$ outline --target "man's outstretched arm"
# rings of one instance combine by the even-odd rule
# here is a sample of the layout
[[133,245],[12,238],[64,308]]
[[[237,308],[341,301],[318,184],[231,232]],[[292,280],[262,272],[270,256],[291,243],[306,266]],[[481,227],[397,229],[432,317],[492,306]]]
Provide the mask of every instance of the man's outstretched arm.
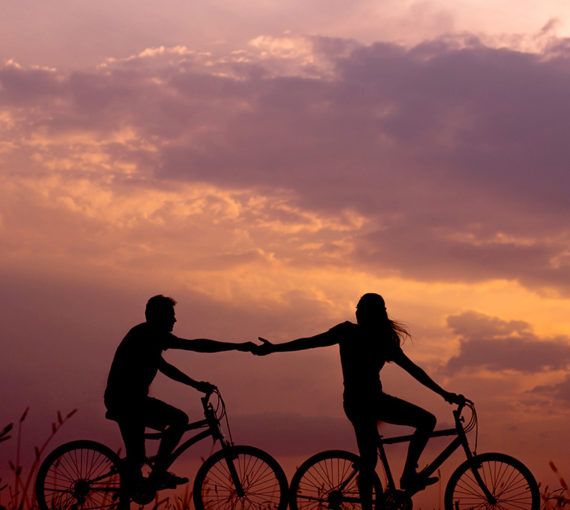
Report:
[[215,390],[215,386],[205,381],[197,381],[193,379],[178,369],[174,366],[170,364],[163,359],[162,358],[159,365],[159,369],[163,374],[172,379],[183,384],[185,384],[205,393]]
[[256,344],[252,342],[226,342],[208,339],[184,339],[176,337],[173,334],[168,343],[168,348],[186,350],[205,353],[211,353],[229,351],[235,350],[243,352],[251,352],[256,346]]

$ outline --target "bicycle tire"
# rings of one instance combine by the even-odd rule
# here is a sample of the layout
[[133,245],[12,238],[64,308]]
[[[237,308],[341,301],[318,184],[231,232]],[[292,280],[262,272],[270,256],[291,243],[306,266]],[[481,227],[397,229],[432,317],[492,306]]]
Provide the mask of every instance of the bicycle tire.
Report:
[[[445,510],[463,510],[476,508],[480,506],[488,510],[495,508],[499,510],[540,510],[540,494],[537,482],[529,469],[520,461],[508,455],[500,453],[485,453],[477,455],[461,464],[450,477],[445,493]],[[474,469],[478,472],[481,478],[496,501],[489,501],[475,478]]]
[[[196,474],[193,490],[193,499],[196,510],[227,510],[237,508],[241,510],[285,510],[287,506],[288,483],[286,476],[278,462],[271,455],[255,447],[240,445],[220,450],[215,453],[204,462]],[[244,491],[242,496],[238,495],[230,471],[229,459],[231,459]]]
[[[352,509],[356,510],[361,508],[359,491],[357,481],[360,458],[356,454],[341,450],[328,450],[316,454],[304,461],[295,473],[292,479],[290,489],[290,504],[291,510],[304,510],[326,508],[338,510]],[[373,479],[373,493],[374,509],[382,506],[376,502],[381,500],[382,486],[376,472]]]
[[121,490],[120,461],[118,455],[105,445],[94,441],[86,440],[79,440],[63,444],[53,450],[40,465],[36,479],[36,494],[39,510],[65,510],[70,508],[74,510],[117,509],[124,507],[124,501]]

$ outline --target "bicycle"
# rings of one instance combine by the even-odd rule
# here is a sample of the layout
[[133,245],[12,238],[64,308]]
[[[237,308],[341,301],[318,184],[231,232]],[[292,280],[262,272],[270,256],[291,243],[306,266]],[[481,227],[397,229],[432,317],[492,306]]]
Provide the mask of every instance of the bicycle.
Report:
[[[445,510],[473,510],[479,508],[487,510],[540,510],[540,495],[537,483],[529,469],[519,460],[501,453],[476,453],[478,425],[474,403],[466,399],[453,410],[455,427],[432,432],[431,437],[456,436],[419,474],[426,477],[431,475],[458,449],[462,447],[467,458],[452,474],[447,484],[444,499]],[[300,466],[292,478],[290,489],[292,510],[323,509],[340,510],[360,508],[358,485],[359,458],[355,453],[339,450],[331,450],[319,453],[309,458]],[[373,482],[373,507],[385,510],[413,510],[412,496],[416,492],[397,489],[390,468],[384,445],[408,442],[412,436],[383,437],[378,435],[378,454],[387,479],[385,491],[376,473]],[[475,428],[475,447],[472,451],[466,434]],[[467,423],[463,413],[464,408],[470,409],[471,414]]]
[[[279,463],[267,453],[255,447],[233,444],[225,404],[219,391],[215,390],[201,398],[204,414],[204,419],[189,423],[185,431],[202,430],[180,443],[170,456],[168,467],[187,450],[196,443],[210,437],[219,442],[221,448],[204,461],[196,475],[193,487],[193,499],[196,510],[220,510],[237,508],[256,510],[285,510],[287,506],[288,481]],[[160,487],[153,487],[151,483],[145,490],[130,494],[122,481],[124,459],[107,446],[91,440],[79,440],[63,444],[52,451],[40,466],[36,481],[36,496],[40,510],[61,510],[128,509],[131,500],[139,504],[146,504],[152,501]],[[145,434],[146,439],[161,439],[162,432]],[[222,433],[222,420],[229,431],[229,440]],[[154,460],[148,457],[146,463],[152,466]],[[217,397],[214,403],[213,394]]]

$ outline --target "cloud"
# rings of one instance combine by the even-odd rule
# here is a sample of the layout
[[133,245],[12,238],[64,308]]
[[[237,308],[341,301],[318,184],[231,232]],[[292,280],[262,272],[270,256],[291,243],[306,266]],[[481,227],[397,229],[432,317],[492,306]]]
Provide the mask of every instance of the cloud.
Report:
[[448,361],[446,368],[447,373],[456,373],[460,371],[485,369],[496,372],[514,371],[529,374],[551,370],[563,370],[570,366],[570,339],[566,337],[540,337],[534,333],[530,324],[523,321],[508,321],[474,312],[467,312],[451,316],[446,320],[453,333],[459,337],[459,353]]
[[[570,85],[568,53],[562,40],[537,53],[487,47],[473,36],[439,39],[409,48],[387,43],[360,45],[351,40],[293,36],[259,37],[248,48],[219,56],[182,46],[149,48],[122,59],[110,59],[97,68],[66,72],[28,68],[9,63],[0,70],[1,91],[6,107],[1,164],[13,187],[26,188],[25,177],[58,180],[57,190],[85,190],[81,200],[88,200],[94,188],[103,189],[111,204],[146,189],[160,195],[166,187],[177,191],[180,204],[190,188],[215,190],[216,194],[239,193],[242,204],[237,214],[248,242],[231,248],[237,254],[262,252],[271,242],[273,255],[289,264],[353,266],[365,271],[426,281],[477,282],[500,279],[511,280],[538,291],[547,289],[566,294],[570,291],[570,259],[567,248],[570,235],[565,219],[570,213],[567,197],[569,148],[564,135],[570,113],[566,93]],[[290,242],[272,242],[257,232],[271,225],[285,234],[294,215],[298,229],[294,245],[319,247],[296,255]],[[264,196],[267,221],[249,221],[249,205],[257,203]],[[63,196],[53,207],[65,208],[66,215],[82,212],[77,199]],[[124,213],[153,223],[146,204],[129,202],[132,208]],[[343,227],[329,229],[314,226],[334,223]],[[226,232],[236,223],[223,223]]]
[[562,381],[554,384],[546,385],[541,385],[536,387],[532,390],[532,394],[533,393],[545,396],[561,402],[570,405],[570,376],[566,376]]

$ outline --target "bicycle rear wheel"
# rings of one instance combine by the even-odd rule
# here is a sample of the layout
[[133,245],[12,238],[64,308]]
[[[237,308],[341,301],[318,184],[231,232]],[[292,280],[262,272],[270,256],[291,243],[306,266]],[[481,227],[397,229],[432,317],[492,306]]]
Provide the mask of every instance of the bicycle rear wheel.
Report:
[[288,483],[282,468],[274,458],[262,450],[249,446],[234,446],[229,448],[218,451],[206,460],[197,473],[194,484],[193,495],[196,510],[228,510],[232,509],[249,510],[285,510],[287,506]]
[[67,509],[80,510],[109,509],[119,508],[121,504],[120,463],[119,457],[109,448],[102,444],[87,440],[80,440],[63,444],[52,451],[41,464],[36,480],[36,496],[40,510],[63,510]]
[[[450,478],[446,488],[445,497],[445,510],[470,510],[478,508],[504,510],[540,510],[540,495],[537,483],[529,469],[520,461],[507,455],[499,453],[485,453],[476,456],[460,465]],[[482,488],[481,482],[487,489]]]
[[[340,510],[361,509],[358,481],[360,459],[355,453],[339,450],[331,450],[318,453],[305,461],[297,470],[292,478],[290,490],[290,504],[292,510],[329,509]],[[373,480],[373,494],[374,508],[380,507],[376,502],[382,496],[382,486],[376,473]]]

